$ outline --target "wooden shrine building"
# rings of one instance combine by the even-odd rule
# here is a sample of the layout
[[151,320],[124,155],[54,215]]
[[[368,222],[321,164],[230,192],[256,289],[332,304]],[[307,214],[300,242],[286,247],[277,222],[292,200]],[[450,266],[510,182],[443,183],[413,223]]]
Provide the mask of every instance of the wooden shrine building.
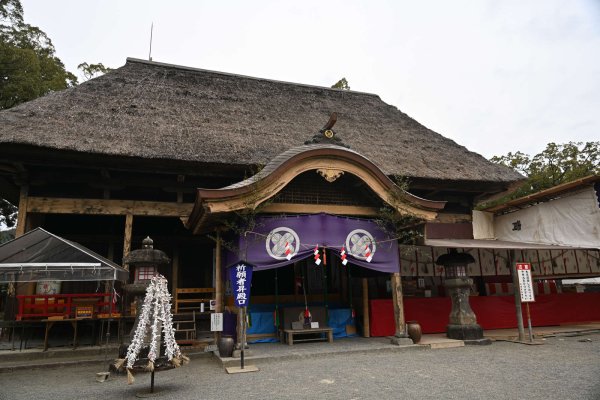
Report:
[[[494,164],[424,126],[373,94],[270,80],[128,58],[125,66],[77,86],[0,112],[0,190],[4,198],[19,206],[17,236],[38,227],[82,244],[117,264],[149,234],[156,248],[165,251],[173,263],[158,270],[169,279],[173,294],[182,289],[202,289],[203,297],[216,297],[218,312],[231,304],[223,267],[237,254],[241,259],[241,240],[257,235],[267,258],[270,249],[259,223],[264,218],[286,218],[324,215],[325,230],[332,218],[349,218],[370,223],[381,218],[381,209],[386,207],[401,215],[414,216],[418,222],[406,228],[416,231],[420,239],[409,255],[397,250],[395,271],[368,268],[378,262],[375,250],[372,264],[349,256],[353,280],[340,261],[340,241],[329,245],[310,237],[303,242],[319,248],[329,272],[318,272],[310,257],[256,272],[252,288],[256,315],[271,314],[274,306],[303,304],[303,289],[309,302],[358,312],[358,331],[369,336],[369,318],[378,319],[378,299],[402,305],[402,291],[406,297],[443,297],[442,276],[432,259],[448,248],[424,246],[430,239],[473,239],[471,211],[476,203],[512,189],[523,177],[508,168]],[[32,285],[20,285],[17,293],[32,294]],[[501,275],[492,252],[493,276]],[[486,281],[477,281],[483,296]],[[398,322],[397,316],[387,314],[383,317]],[[257,337],[268,337],[270,332],[258,333]],[[393,288],[400,287],[400,300]]]

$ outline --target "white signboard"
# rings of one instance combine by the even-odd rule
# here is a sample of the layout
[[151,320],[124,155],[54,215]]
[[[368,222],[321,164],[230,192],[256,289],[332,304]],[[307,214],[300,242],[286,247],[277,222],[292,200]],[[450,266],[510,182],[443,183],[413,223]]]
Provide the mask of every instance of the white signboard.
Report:
[[521,297],[521,302],[535,302],[532,277],[531,272],[531,265],[528,263],[516,263],[518,278]]
[[223,331],[223,313],[212,313],[211,316],[211,331]]

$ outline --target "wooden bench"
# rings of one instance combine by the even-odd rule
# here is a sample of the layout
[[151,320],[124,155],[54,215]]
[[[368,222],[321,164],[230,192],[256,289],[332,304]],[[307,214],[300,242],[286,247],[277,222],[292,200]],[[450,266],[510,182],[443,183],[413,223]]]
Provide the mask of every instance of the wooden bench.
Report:
[[330,343],[334,342],[333,341],[333,335],[332,328],[325,327],[321,328],[294,329],[284,329],[283,331],[288,345],[294,345],[294,335],[304,335],[325,333],[327,334],[327,338],[317,337],[319,338],[311,337],[313,338],[296,339],[295,342],[315,341],[326,340]]
[[177,288],[175,294],[175,313],[178,313],[183,310],[191,311],[192,310],[199,312],[201,308],[200,303],[207,303],[205,306],[205,312],[209,312],[209,303],[214,297],[214,288]]

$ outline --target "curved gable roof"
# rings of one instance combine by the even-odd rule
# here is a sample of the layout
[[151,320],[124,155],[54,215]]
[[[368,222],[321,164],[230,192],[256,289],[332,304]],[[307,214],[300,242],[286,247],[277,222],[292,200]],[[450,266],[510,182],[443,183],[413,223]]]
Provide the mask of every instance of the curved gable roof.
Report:
[[128,59],[124,66],[104,75],[63,91],[50,94],[0,113],[0,143],[20,144],[87,153],[216,164],[265,165],[274,157],[295,146],[299,145],[319,128],[332,112],[338,112],[336,129],[347,144],[368,158],[376,160],[384,173],[427,179],[508,183],[523,179],[520,175],[505,167],[493,164],[481,156],[425,127],[373,94],[348,91],[262,79],[133,59]]
[[258,173],[247,179],[220,189],[198,189],[196,202],[186,226],[197,232],[214,216],[250,207],[254,208],[277,194],[295,178],[305,172],[313,170],[328,170],[353,174],[361,180],[378,196],[397,210],[429,220],[436,219],[438,211],[443,209],[447,202],[426,200],[402,190],[372,162],[357,152],[338,145],[326,144],[309,144],[293,148],[276,157]]

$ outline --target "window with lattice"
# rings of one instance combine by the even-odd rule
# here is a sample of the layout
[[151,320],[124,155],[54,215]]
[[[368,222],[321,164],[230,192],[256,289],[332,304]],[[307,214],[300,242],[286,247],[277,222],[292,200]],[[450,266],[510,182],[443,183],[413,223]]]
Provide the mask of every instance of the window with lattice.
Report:
[[155,267],[149,266],[141,266],[136,268],[136,279],[137,281],[146,280],[150,280],[157,272]]

